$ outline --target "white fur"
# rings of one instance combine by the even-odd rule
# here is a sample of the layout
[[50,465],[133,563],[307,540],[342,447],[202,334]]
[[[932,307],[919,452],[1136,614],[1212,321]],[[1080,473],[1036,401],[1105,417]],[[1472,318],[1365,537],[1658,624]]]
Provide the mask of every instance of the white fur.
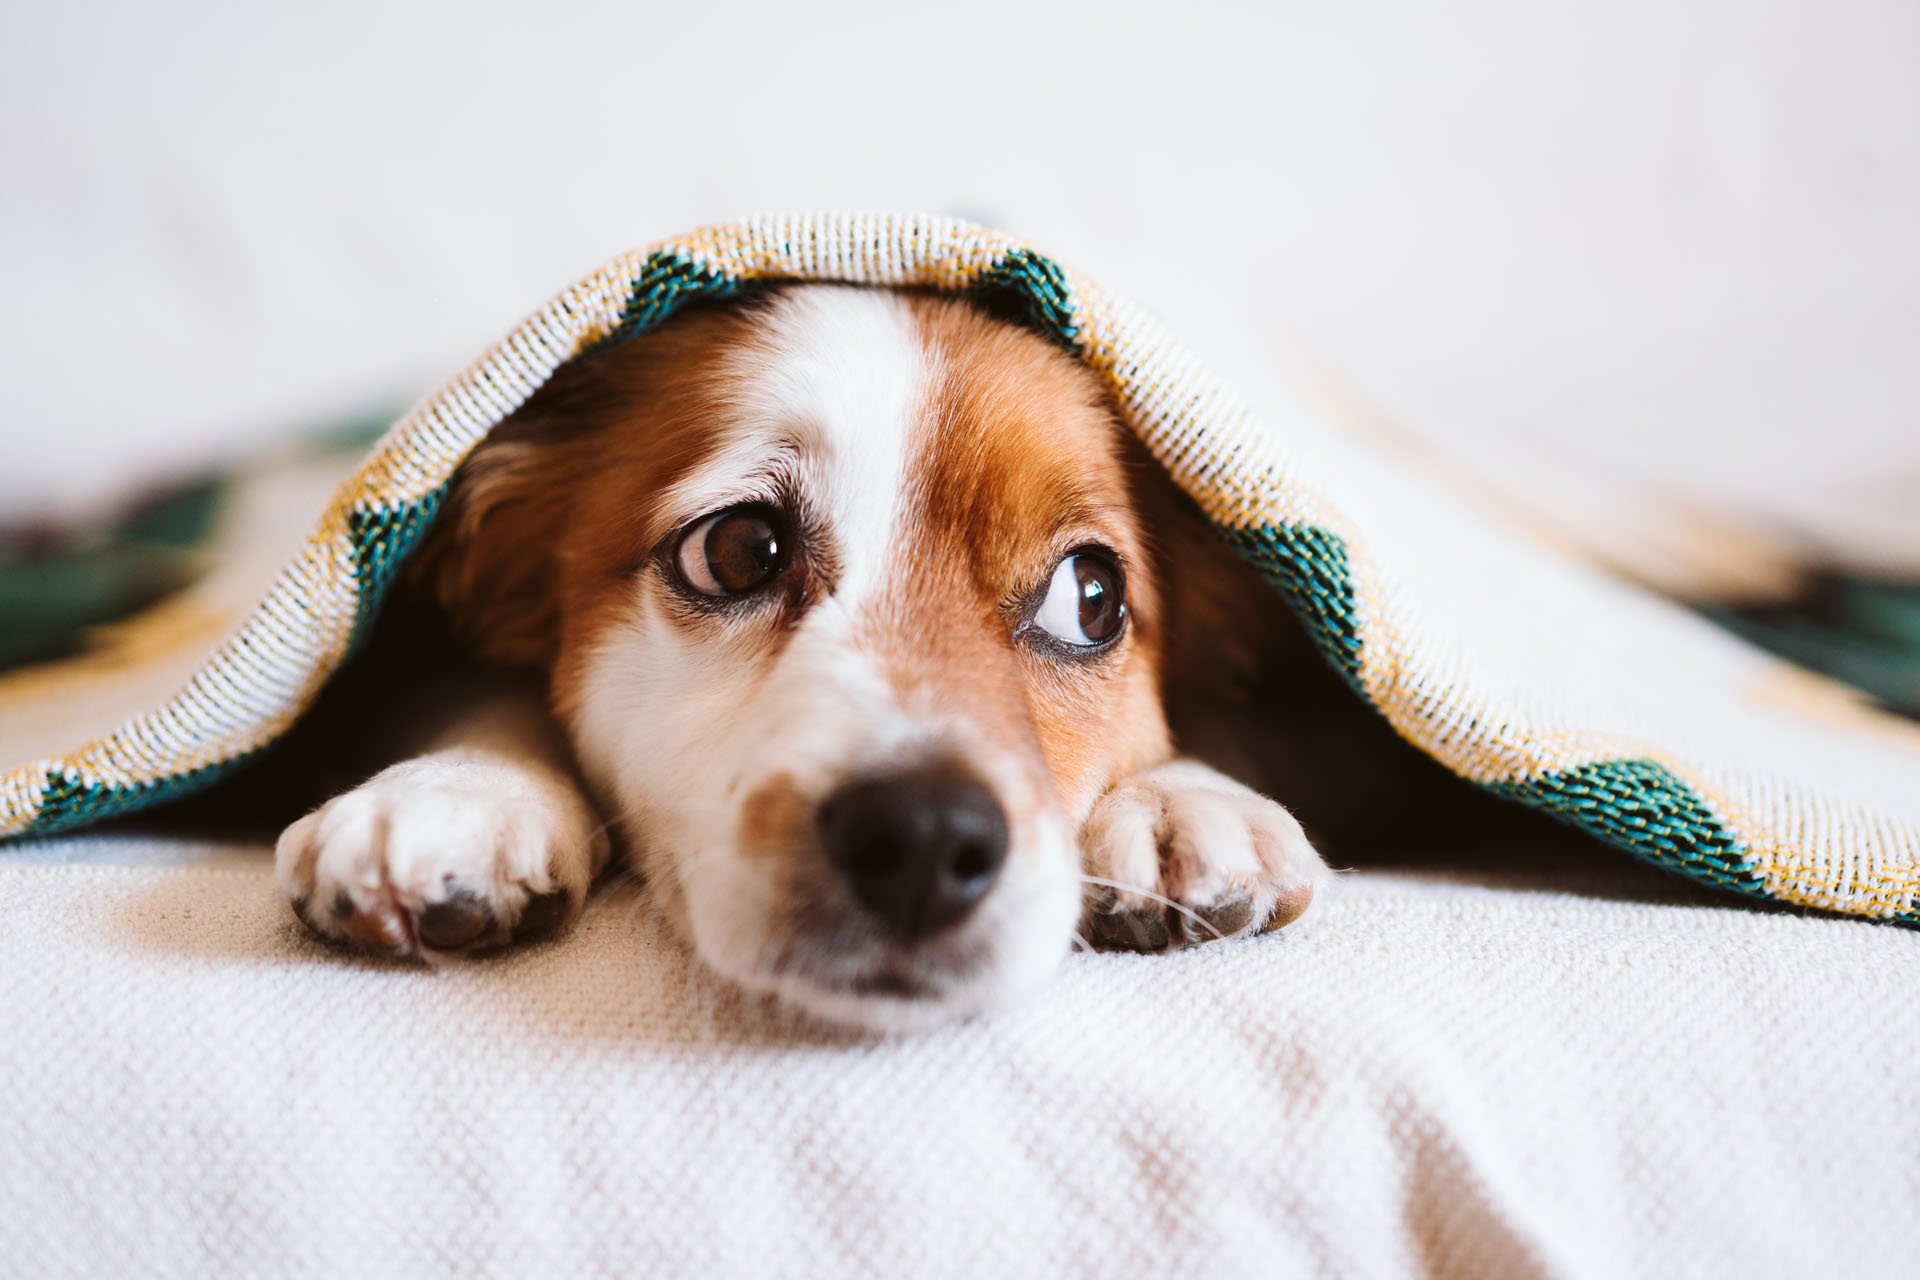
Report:
[[[637,574],[622,613],[587,654],[571,734],[579,767],[638,847],[705,962],[732,980],[835,1020],[886,1029],[920,1026],[1004,1004],[1047,977],[1065,950],[1083,897],[1080,871],[1120,886],[1119,909],[1204,908],[1237,893],[1252,895],[1255,928],[1284,893],[1319,882],[1326,870],[1287,811],[1198,763],[1174,762],[1129,780],[1102,797],[1066,798],[1092,814],[1078,834],[1041,760],[987,740],[973,723],[895,686],[863,643],[861,625],[897,582],[891,571],[909,534],[904,509],[935,368],[902,301],[888,293],[815,287],[779,296],[753,344],[733,357],[708,459],[664,495],[672,528],[742,501],[793,500],[823,544],[833,572],[799,618],[775,622],[768,612],[713,616],[692,627],[655,573]],[[396,952],[422,954],[414,922],[451,882],[477,890],[506,931],[532,895],[565,887],[577,902],[606,853],[588,803],[567,771],[564,749],[520,707],[477,711],[437,752],[391,769],[290,827],[279,842],[280,879],[317,929],[337,934],[348,916],[393,927]],[[792,790],[808,813],[837,786],[860,774],[936,757],[963,760],[997,795],[1010,823],[1011,853],[988,895],[958,926],[911,946],[889,939],[852,906],[818,858],[742,847],[746,802],[772,782]],[[910,985],[914,994],[876,994],[874,981]],[[794,875],[812,899],[796,912]],[[773,648],[766,627],[792,627]]]
[[397,764],[289,826],[276,844],[276,878],[313,927],[327,936],[344,937],[350,916],[378,929],[395,955],[433,956],[416,932],[416,922],[426,909],[460,891],[482,900],[496,926],[476,942],[505,942],[531,898],[563,889],[576,909],[608,854],[609,842],[588,801],[566,768],[564,754],[537,700],[505,693],[471,709],[429,754]]
[[925,396],[930,366],[899,298],[851,288],[814,288],[784,294],[766,315],[757,345],[739,354],[721,371],[734,389],[727,416],[711,425],[718,447],[706,464],[671,489],[666,507],[685,520],[742,500],[775,497],[770,486],[785,479],[830,523],[841,559],[835,601],[857,608],[886,571],[905,486],[908,426]]
[[[713,425],[722,442],[710,461],[671,492],[672,511],[682,520],[786,486],[830,536],[836,570],[831,594],[814,601],[767,670],[756,646],[691,638],[671,621],[657,581],[640,581],[625,618],[602,637],[587,666],[574,733],[588,778],[619,806],[634,839],[650,845],[653,865],[673,867],[682,915],[703,958],[725,976],[835,1019],[889,1027],[925,1023],[996,1005],[1047,976],[1066,947],[1079,898],[1070,833],[1051,796],[1037,793],[1031,777],[976,740],[969,725],[906,704],[855,634],[861,618],[885,588],[901,533],[905,470],[932,371],[902,303],[888,295],[848,289],[813,289],[784,296],[769,315],[762,341],[732,369],[740,390],[729,417]],[[992,892],[963,926],[907,955],[853,918],[830,937],[795,937],[781,886],[738,843],[742,802],[780,775],[814,803],[854,774],[936,754],[960,755],[990,782],[1014,822],[1012,854]],[[849,993],[850,986],[881,971],[910,974],[926,991],[915,999]]]
[[1096,803],[1081,833],[1085,872],[1093,884],[1111,891],[1110,909],[1120,913],[1169,909],[1187,915],[1204,934],[1210,927],[1193,915],[1241,894],[1251,900],[1247,929],[1259,929],[1284,894],[1321,891],[1332,876],[1295,818],[1282,806],[1196,760],[1178,759],[1138,774],[1112,789]]

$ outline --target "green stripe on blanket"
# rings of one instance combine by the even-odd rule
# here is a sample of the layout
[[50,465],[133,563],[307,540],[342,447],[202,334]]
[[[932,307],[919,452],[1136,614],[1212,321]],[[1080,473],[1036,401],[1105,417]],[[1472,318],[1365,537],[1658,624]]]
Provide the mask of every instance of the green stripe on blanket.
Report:
[[[65,755],[0,774],[0,838],[51,831],[180,793],[269,744],[299,715],[360,636],[466,454],[563,364],[606,342],[645,333],[689,298],[726,296],[755,281],[809,280],[958,291],[1018,312],[1105,378],[1126,424],[1235,546],[1266,572],[1352,687],[1410,741],[1471,781],[1573,822],[1624,849],[1710,883],[1777,900],[1886,920],[1914,920],[1920,891],[1920,730],[1864,708],[1717,634],[1703,622],[1487,523],[1456,496],[1399,471],[1384,457],[1310,447],[1336,430],[1310,417],[1267,428],[1161,327],[1123,300],[1015,238],[946,218],[810,214],[710,226],[616,259],[559,295],[387,432],[258,609],[172,700]],[[1196,271],[1232,271],[1236,256],[1266,251],[1258,242],[1226,235],[1184,246]],[[1898,603],[1873,598],[1875,619],[1904,619]]]

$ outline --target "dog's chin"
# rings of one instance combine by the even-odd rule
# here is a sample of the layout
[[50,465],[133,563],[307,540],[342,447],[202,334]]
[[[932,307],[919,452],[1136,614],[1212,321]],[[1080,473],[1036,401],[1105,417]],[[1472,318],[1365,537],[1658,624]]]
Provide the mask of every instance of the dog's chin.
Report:
[[989,901],[979,915],[945,934],[908,946],[880,939],[858,921],[808,936],[774,928],[743,929],[737,918],[718,921],[684,900],[677,915],[698,957],[716,974],[751,993],[772,996],[785,1007],[839,1027],[882,1033],[919,1032],[1020,1004],[1033,996],[1058,969],[1070,946],[1079,905],[1074,881],[1028,886],[1015,904]]
[[986,981],[971,977],[949,982],[930,982],[882,968],[863,976],[821,978],[802,971],[742,975],[741,986],[776,998],[782,1005],[815,1019],[841,1027],[886,1034],[921,1032],[1021,1003],[1042,985],[1059,961],[1055,961],[1024,974],[1008,972]]

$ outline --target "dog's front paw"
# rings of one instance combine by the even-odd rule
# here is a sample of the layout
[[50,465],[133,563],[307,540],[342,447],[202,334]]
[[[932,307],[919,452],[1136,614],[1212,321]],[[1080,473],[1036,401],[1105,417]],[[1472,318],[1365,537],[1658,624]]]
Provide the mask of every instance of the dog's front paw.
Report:
[[1282,927],[1301,917],[1330,873],[1295,819],[1283,807],[1202,764],[1182,760],[1161,766],[1121,782],[1097,803],[1080,833],[1087,893],[1083,928],[1087,942],[1103,950],[1157,951]]
[[381,954],[428,957],[487,949],[551,932],[581,906],[594,870],[604,861],[607,838],[579,790],[553,777],[501,763],[429,757],[394,766],[289,826],[276,844],[276,873],[297,914],[319,934]]

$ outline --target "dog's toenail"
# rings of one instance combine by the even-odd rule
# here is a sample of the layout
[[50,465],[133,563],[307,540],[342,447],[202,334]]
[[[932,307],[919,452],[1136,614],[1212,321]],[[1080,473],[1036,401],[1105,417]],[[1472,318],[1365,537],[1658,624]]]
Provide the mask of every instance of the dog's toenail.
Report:
[[473,944],[494,927],[494,918],[485,899],[473,891],[461,888],[445,899],[428,905],[420,914],[416,927],[421,943],[438,950],[454,950]]
[[1109,913],[1096,916],[1092,922],[1093,940],[1100,948],[1143,952],[1166,951],[1170,942],[1170,935],[1163,916],[1157,911],[1136,910]]
[[532,896],[528,901],[514,930],[515,939],[531,939],[541,937],[554,931],[566,918],[570,903],[569,895],[565,889],[558,889]]
[[1299,919],[1306,911],[1312,902],[1314,890],[1312,884],[1307,883],[1282,889],[1277,899],[1272,916],[1263,927],[1262,932],[1281,929]]
[[342,890],[337,893],[331,905],[331,914],[337,918],[344,918],[354,914],[355,909],[351,897],[346,891]]
[[1171,936],[1164,914],[1157,910],[1138,913],[1132,917],[1135,923],[1134,932],[1138,950],[1152,952],[1167,950],[1171,943]]
[[1239,895],[1224,900],[1209,907],[1199,909],[1197,913],[1204,924],[1189,930],[1195,942],[1212,941],[1237,934],[1250,923],[1253,912],[1251,895]]
[[410,950],[409,933],[403,917],[384,905],[378,905],[364,912],[355,910],[349,902],[345,912],[338,915],[336,924],[347,940],[366,950],[378,953],[403,953]]

